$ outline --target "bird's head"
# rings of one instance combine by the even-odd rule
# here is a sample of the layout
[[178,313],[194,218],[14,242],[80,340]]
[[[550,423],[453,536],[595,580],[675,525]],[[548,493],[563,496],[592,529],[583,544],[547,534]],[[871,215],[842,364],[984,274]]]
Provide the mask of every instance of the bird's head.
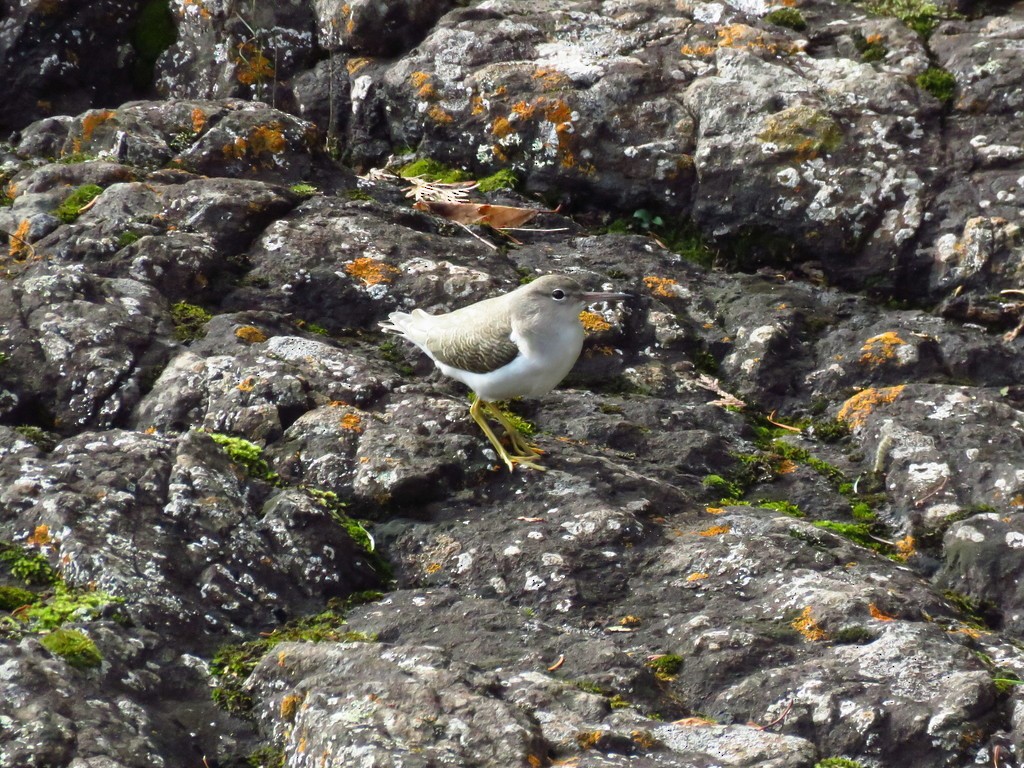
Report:
[[562,275],[545,275],[518,289],[523,292],[522,298],[536,310],[549,314],[553,311],[558,316],[576,317],[585,306],[600,301],[620,300],[628,298],[629,294],[613,292],[594,292],[586,291],[572,278]]

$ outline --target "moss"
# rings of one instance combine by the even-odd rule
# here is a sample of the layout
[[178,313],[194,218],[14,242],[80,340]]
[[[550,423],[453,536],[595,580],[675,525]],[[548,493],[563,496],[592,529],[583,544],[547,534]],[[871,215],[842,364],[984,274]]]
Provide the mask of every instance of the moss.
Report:
[[160,55],[177,40],[177,29],[167,0],[149,0],[141,5],[132,34],[132,45],[136,51],[137,57],[133,73],[133,82],[137,87],[144,88],[152,83],[154,65]]
[[103,192],[103,188],[94,184],[81,186],[72,192],[53,212],[56,217],[65,223],[70,223],[76,220],[84,207],[91,202]]
[[28,585],[45,586],[53,584],[58,580],[57,574],[45,556],[28,551],[17,545],[0,542],[0,566],[12,576]]
[[298,183],[290,186],[290,191],[302,197],[310,197],[318,193],[319,191],[317,187],[311,184],[305,183]]
[[499,410],[518,432],[526,437],[532,437],[537,431],[536,426],[523,417],[512,410],[512,404],[508,402],[500,402],[496,404]]
[[820,761],[815,764],[814,768],[865,768],[862,764],[856,761],[850,759],[839,757],[832,757]]
[[709,268],[715,263],[718,252],[704,236],[697,224],[692,219],[678,218],[664,218],[645,209],[637,209],[629,219],[617,218],[601,229],[598,233],[615,234],[638,234],[651,236],[666,248],[693,263]]
[[886,546],[872,536],[871,526],[865,523],[846,523],[827,520],[813,522],[816,527],[825,529],[842,536],[864,547],[877,551],[883,550]]
[[175,338],[183,342],[187,342],[203,338],[206,333],[205,325],[212,319],[212,314],[201,307],[182,301],[171,306],[171,317],[174,328]]
[[177,153],[183,152],[191,148],[196,142],[200,134],[194,130],[185,130],[177,132],[171,136],[167,143],[169,147]]
[[704,477],[701,484],[717,493],[731,499],[740,499],[744,494],[746,490],[736,483],[716,474],[712,474]]
[[1024,685],[1024,681],[1014,670],[1007,668],[996,668],[992,670],[992,680],[998,694],[1003,695],[1007,695],[1019,685]]
[[675,654],[665,654],[653,659],[648,660],[645,664],[648,668],[652,669],[657,678],[663,680],[669,680],[675,677],[683,667],[683,658]]
[[59,581],[54,586],[53,592],[44,599],[33,603],[24,611],[19,614],[19,619],[28,623],[28,629],[34,631],[55,629],[70,621],[79,621],[99,618],[108,606],[124,603],[123,599],[99,590],[83,589],[71,587]]
[[63,155],[56,160],[57,163],[67,165],[77,164],[92,161],[97,159],[97,156],[93,154],[79,151],[80,152],[73,152]]
[[851,434],[851,430],[849,426],[846,422],[835,419],[814,420],[811,425],[811,433],[815,438],[827,443],[834,443],[842,440]]
[[14,428],[16,432],[45,452],[50,452],[56,447],[58,440],[58,436],[41,428],[30,425],[22,425]]
[[861,645],[869,643],[876,639],[874,634],[866,628],[857,625],[842,628],[834,634],[833,639],[836,644],[845,645]]
[[953,100],[957,84],[954,76],[949,72],[943,69],[935,67],[930,67],[915,79],[917,86],[930,94],[944,104],[949,105]]
[[572,685],[580,690],[590,693],[600,695],[605,695],[604,689],[600,686],[592,681],[584,679],[571,680]]
[[311,333],[322,336],[330,336],[329,331],[324,327],[312,322],[300,321],[296,324],[305,331]]
[[480,179],[477,181],[477,189],[481,192],[487,193],[505,189],[510,190],[515,189],[519,182],[517,177],[514,172],[509,169],[502,169],[491,175]]
[[80,631],[68,629],[58,629],[41,638],[40,643],[52,653],[62,658],[70,665],[77,668],[88,668],[98,666],[102,663],[102,657],[94,642]]
[[126,247],[138,241],[141,237],[136,233],[131,231],[127,231],[120,234],[116,240],[116,244],[119,249]]
[[851,514],[854,519],[863,522],[873,522],[877,520],[877,515],[873,509],[866,502],[856,502],[852,505]]
[[757,138],[763,142],[773,144],[782,150],[794,153],[798,159],[811,159],[823,153],[831,152],[840,146],[843,140],[842,130],[836,122],[826,113],[806,105],[794,105],[767,117],[764,122],[764,127]]
[[790,502],[782,500],[767,500],[761,499],[753,503],[757,506],[763,508],[771,509],[785,515],[796,518],[802,518],[806,516],[804,512],[796,505]]
[[280,483],[280,478],[278,474],[272,471],[263,456],[263,449],[246,439],[215,432],[206,432],[208,436],[223,449],[226,454],[237,464],[243,468],[249,476],[275,485]]
[[872,37],[871,39],[866,38],[863,34],[858,31],[853,33],[852,38],[855,47],[860,54],[861,60],[867,63],[883,60],[889,51],[879,38]]
[[990,629],[997,628],[1000,622],[1000,613],[995,605],[988,601],[974,601],[967,595],[951,590],[947,590],[942,593],[944,598],[950,602],[958,611],[967,624],[982,629]]
[[899,19],[908,27],[923,36],[927,37],[942,18],[953,18],[955,14],[941,11],[937,5],[927,0],[867,0],[862,4],[871,12],[881,16],[887,16]]
[[631,706],[630,702],[619,694],[615,694],[609,698],[608,702],[610,707],[613,709],[623,709]]
[[262,658],[279,643],[293,641],[320,642],[376,642],[376,637],[365,633],[345,630],[344,612],[352,606],[344,601],[321,613],[289,622],[254,640],[221,648],[210,662],[211,673],[218,678],[218,685],[213,691],[213,699],[222,708],[236,715],[244,715],[250,711],[254,703],[251,696],[244,690],[244,682]]
[[0,586],[0,610],[10,612],[39,601],[40,597],[38,594],[18,587],[8,586]]
[[244,764],[250,768],[284,768],[286,756],[283,748],[275,746],[266,746],[258,749],[246,756]]
[[381,357],[386,361],[392,364],[401,375],[406,376],[412,376],[414,372],[413,366],[409,365],[401,351],[399,343],[391,338],[381,343],[378,347]]
[[435,160],[428,158],[424,158],[410,163],[398,169],[398,174],[404,178],[416,176],[434,182],[449,183],[470,180],[470,175],[463,171],[451,168]]
[[356,188],[352,188],[344,191],[343,195],[347,200],[354,201],[369,201],[374,200],[373,196],[363,190]]
[[807,25],[803,16],[797,9],[793,8],[783,7],[774,10],[768,13],[763,17],[765,21],[775,25],[785,27],[797,31],[802,31],[806,29]]

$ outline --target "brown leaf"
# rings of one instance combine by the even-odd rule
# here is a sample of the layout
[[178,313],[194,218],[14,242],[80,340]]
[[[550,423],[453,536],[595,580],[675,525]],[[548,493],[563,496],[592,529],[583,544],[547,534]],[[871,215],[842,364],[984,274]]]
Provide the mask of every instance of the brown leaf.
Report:
[[435,201],[421,201],[414,204],[414,208],[430,212],[464,225],[477,224],[485,224],[497,229],[519,227],[532,219],[542,211],[535,209],[472,203],[455,203]]

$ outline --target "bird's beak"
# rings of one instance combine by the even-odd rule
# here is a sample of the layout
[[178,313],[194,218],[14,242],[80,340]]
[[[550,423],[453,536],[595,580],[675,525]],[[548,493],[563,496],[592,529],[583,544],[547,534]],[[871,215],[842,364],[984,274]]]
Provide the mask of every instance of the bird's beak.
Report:
[[589,304],[605,301],[625,300],[631,298],[631,294],[616,292],[584,292],[582,295],[585,302]]

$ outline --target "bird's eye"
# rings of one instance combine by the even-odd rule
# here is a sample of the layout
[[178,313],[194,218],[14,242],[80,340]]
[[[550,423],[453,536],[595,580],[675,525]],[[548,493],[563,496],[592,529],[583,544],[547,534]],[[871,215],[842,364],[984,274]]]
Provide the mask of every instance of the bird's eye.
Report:
[[556,300],[556,301],[560,301],[564,299],[566,294],[562,289],[555,289],[552,293],[552,298]]

